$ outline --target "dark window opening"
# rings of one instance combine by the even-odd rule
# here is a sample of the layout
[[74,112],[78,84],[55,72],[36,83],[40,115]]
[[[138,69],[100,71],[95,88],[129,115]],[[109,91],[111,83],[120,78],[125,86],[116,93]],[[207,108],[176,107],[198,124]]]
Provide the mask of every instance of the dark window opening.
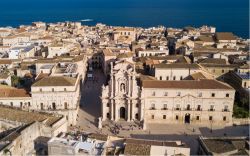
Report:
[[176,116],[176,120],[180,119],[179,118],[177,114]]
[[166,119],[166,115],[163,115],[163,119]]
[[106,116],[109,120],[110,118],[110,114],[108,113],[107,112]]
[[56,105],[53,101],[52,105],[52,109],[55,110],[56,109]]
[[224,116],[223,119],[223,121],[226,121],[226,116]]
[[68,105],[66,101],[64,104],[64,108],[67,109],[68,109]]
[[40,103],[40,107],[42,111],[44,109],[43,104],[44,103]]
[[139,117],[138,113],[137,112],[135,115],[135,119],[137,119],[138,121]]

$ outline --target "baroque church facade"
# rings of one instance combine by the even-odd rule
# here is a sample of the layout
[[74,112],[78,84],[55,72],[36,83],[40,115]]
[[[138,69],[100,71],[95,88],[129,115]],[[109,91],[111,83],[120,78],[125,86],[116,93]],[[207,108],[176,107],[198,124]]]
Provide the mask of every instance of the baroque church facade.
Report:
[[111,65],[110,80],[107,86],[103,86],[102,93],[102,114],[103,112],[102,120],[110,119],[111,120],[117,121],[121,119],[123,119],[127,121],[135,120],[140,120],[141,118],[140,116],[142,113],[140,109],[139,102],[140,104],[140,89],[138,85],[137,86],[135,67],[134,65],[128,62],[124,61],[119,61],[114,65],[111,61]]

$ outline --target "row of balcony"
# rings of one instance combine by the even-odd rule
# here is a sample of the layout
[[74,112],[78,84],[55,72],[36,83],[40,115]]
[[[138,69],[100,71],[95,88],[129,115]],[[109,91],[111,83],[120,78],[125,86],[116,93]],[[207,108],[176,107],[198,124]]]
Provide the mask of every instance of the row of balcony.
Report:
[[[177,110],[182,111],[180,110],[189,111],[202,111],[202,109],[200,108],[193,109],[189,108],[183,108],[185,109],[177,108],[170,109],[166,108],[161,108],[161,110]],[[229,112],[229,110],[227,109],[222,109],[222,112]],[[158,110],[156,108],[152,107],[148,110]],[[208,109],[208,111],[215,111],[215,109]]]

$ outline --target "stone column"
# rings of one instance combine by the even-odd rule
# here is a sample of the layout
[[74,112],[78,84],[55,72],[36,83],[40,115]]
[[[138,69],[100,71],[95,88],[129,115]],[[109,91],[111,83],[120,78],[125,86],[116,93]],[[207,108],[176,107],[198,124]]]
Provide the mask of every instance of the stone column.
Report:
[[131,94],[131,83],[130,76],[128,76],[128,81],[127,86],[128,90],[129,91],[127,92],[129,97]]
[[118,109],[116,104],[115,106],[114,113],[115,116],[114,120],[117,121],[118,121],[118,117],[119,119],[118,114]]
[[143,120],[143,130],[146,130],[147,128],[146,122],[147,121]]
[[111,73],[110,77],[111,75],[111,81],[110,79],[111,83],[111,97],[115,96],[114,95],[114,77],[112,73]]
[[127,121],[130,122],[130,102],[128,102],[127,105]]
[[106,118],[106,115],[107,113],[105,109],[106,102],[102,101],[103,105],[102,103],[102,118],[105,122]]
[[133,85],[134,85],[133,81],[133,77],[131,75],[130,80],[130,95],[132,98],[133,94]]
[[110,112],[110,116],[111,118],[109,119],[114,120],[114,113],[113,115],[114,111],[114,107],[113,100],[111,100],[111,103],[110,108],[111,108]]
[[140,103],[139,107],[140,111],[140,120],[142,121],[144,117],[144,112],[145,110],[144,105],[144,101],[143,99]]
[[114,95],[115,89],[114,88],[114,84],[115,80],[114,79],[113,66],[113,62],[111,62],[111,68],[110,75],[111,89],[111,97],[115,96]]
[[135,89],[137,85],[136,80],[136,76],[135,65],[134,63],[133,69],[133,73],[131,77],[131,95],[132,97],[136,96],[137,98],[137,95],[133,95],[134,91],[134,89]]
[[101,129],[102,127],[102,118],[100,116],[98,119],[98,128]]
[[135,119],[134,118],[133,109],[133,101],[131,101],[129,102],[130,108],[130,112],[131,120]]

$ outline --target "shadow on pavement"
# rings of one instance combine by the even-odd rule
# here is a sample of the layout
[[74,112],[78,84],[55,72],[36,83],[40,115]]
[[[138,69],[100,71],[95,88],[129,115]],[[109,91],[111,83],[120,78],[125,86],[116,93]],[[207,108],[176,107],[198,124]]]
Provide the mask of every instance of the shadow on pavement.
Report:
[[199,129],[202,135],[205,136],[209,137],[214,136],[249,136],[249,126],[227,126],[227,127],[219,129],[213,129],[212,127],[212,131],[210,126],[210,128],[206,127],[200,127]]
[[93,72],[94,80],[86,80],[84,84],[84,86],[82,90],[81,102],[80,103],[80,108],[87,113],[92,116],[96,118],[100,117],[101,115],[101,100],[100,98],[102,90],[102,85],[104,84],[105,78],[105,77],[101,70],[96,70]]

